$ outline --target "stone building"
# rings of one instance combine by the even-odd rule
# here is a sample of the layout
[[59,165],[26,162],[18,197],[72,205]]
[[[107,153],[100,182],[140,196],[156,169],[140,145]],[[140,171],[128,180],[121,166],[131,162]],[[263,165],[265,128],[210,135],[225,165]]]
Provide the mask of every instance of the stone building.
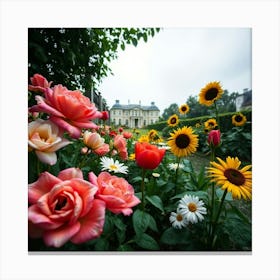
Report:
[[115,103],[110,110],[110,120],[111,124],[121,126],[125,126],[131,128],[141,128],[147,125],[155,123],[159,120],[160,112],[159,108],[155,104],[155,102],[151,102],[151,106],[143,106],[140,101],[139,104],[129,104],[125,105],[121,104],[117,99]]
[[236,111],[245,110],[243,109],[248,109],[252,108],[252,90],[245,88],[244,90],[243,88],[243,93],[238,96],[237,95],[236,102]]

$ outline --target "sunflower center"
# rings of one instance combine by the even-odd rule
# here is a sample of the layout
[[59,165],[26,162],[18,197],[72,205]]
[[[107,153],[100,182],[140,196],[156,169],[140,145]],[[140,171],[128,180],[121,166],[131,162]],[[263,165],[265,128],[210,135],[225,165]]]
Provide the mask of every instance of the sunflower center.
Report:
[[188,147],[190,143],[190,139],[188,135],[182,134],[181,134],[177,136],[175,142],[177,147],[183,149]]
[[189,211],[194,212],[197,210],[197,207],[195,203],[189,203],[188,206]]
[[226,169],[224,173],[225,177],[227,178],[229,182],[237,186],[240,186],[244,184],[245,182],[245,178],[243,174],[237,170],[235,169]]
[[175,118],[171,118],[170,122],[171,124],[175,124],[177,121],[177,119]]
[[186,106],[182,106],[181,109],[183,112],[187,110],[187,107]]
[[181,214],[177,214],[177,218],[176,216],[177,221],[179,221],[179,222],[183,220],[183,216]]
[[216,88],[211,88],[208,90],[207,91],[205,95],[205,99],[208,100],[212,100],[217,97],[218,93],[218,89]]
[[237,122],[241,122],[243,118],[241,117],[243,116],[238,115],[236,116],[235,117],[235,121]]

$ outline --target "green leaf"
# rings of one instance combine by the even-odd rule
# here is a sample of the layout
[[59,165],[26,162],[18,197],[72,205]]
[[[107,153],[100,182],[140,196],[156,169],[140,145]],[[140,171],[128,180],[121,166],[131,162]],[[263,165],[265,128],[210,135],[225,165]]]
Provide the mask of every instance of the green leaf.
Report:
[[131,39],[134,46],[136,47],[138,43],[137,39],[133,38]]
[[172,227],[171,227],[166,230],[163,233],[160,240],[161,242],[169,245],[184,244],[188,244],[192,241],[190,237],[190,233],[186,228],[180,229],[176,229]]
[[149,235],[145,233],[144,232],[141,236],[137,236],[135,241],[137,245],[141,247],[142,248],[150,250],[160,250],[160,248],[158,244],[154,238]]
[[95,250],[98,251],[105,251],[109,249],[109,244],[108,240],[103,238],[99,238],[96,243],[95,246]]
[[148,214],[138,209],[133,213],[132,219],[133,223],[133,227],[136,233],[136,235],[140,235],[144,233],[147,229],[150,221],[150,218]]
[[163,204],[161,198],[159,196],[155,195],[151,196],[146,196],[147,201],[148,201],[154,206],[163,212],[164,212]]

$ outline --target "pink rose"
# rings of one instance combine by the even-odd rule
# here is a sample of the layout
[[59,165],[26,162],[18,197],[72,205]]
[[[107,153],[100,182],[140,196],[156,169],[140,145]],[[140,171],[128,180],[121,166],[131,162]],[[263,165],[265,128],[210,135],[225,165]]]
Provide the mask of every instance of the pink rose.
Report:
[[31,82],[32,85],[30,85],[28,86],[28,90],[33,91],[38,91],[44,93],[46,89],[50,87],[52,82],[48,82],[46,78],[39,74],[34,74],[34,76],[30,78]]
[[37,181],[29,185],[28,194],[28,199],[30,206],[28,210],[29,228],[29,235],[32,237],[43,237],[44,242],[48,246],[60,247],[68,241],[78,244],[97,238],[102,234],[105,216],[105,202],[94,197],[98,188],[87,181],[83,180],[82,170],[75,168],[71,168],[61,171],[57,177],[47,172],[42,173]]
[[130,215],[134,212],[131,208],[137,205],[141,202],[134,194],[134,190],[132,186],[123,178],[112,175],[107,172],[101,172],[97,178],[93,172],[89,172],[89,181],[94,185],[98,187],[98,190],[96,194],[97,198],[106,202],[106,207],[112,212],[116,214],[122,213],[125,215]]
[[122,160],[126,160],[128,159],[127,144],[125,138],[121,135],[117,135],[114,137],[114,141],[113,145],[116,150],[117,150],[119,155]]
[[57,125],[48,120],[36,119],[38,120],[33,121],[28,124],[28,141],[29,151],[34,150],[36,154],[40,161],[50,165],[54,165],[57,161],[57,156],[55,152],[59,149],[71,143],[71,142],[66,139],[62,138],[62,132]]
[[79,138],[81,133],[81,128],[91,128],[96,129],[99,127],[91,121],[94,119],[102,117],[102,113],[98,111],[94,104],[90,102],[90,99],[82,94],[79,90],[71,91],[61,85],[56,85],[53,89],[47,88],[45,94],[45,98],[37,95],[35,98],[37,101],[37,105],[31,106],[30,111],[40,112],[44,112],[50,115],[50,120],[51,120],[69,133],[71,137],[75,138]]
[[122,134],[125,139],[129,139],[134,135],[130,132],[124,131]]
[[97,132],[93,132],[85,131],[83,135],[83,141],[86,146],[90,148],[96,154],[100,156],[103,156],[108,153],[110,149],[108,144],[104,143],[105,141]]
[[101,114],[102,112],[102,116],[103,117],[99,118],[105,121],[109,119],[109,112],[107,111],[102,111]]

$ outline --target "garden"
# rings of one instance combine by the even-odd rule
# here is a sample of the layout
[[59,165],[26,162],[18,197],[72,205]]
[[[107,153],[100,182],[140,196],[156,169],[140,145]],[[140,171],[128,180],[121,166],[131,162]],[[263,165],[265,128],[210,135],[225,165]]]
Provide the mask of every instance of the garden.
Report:
[[187,117],[192,108],[186,103],[180,106],[178,112],[170,116],[167,121],[156,123],[144,130],[138,129],[131,130],[118,126],[110,125],[109,111],[99,111],[93,102],[79,90],[68,90],[68,85],[54,84],[45,77],[38,73],[31,76],[28,88],[28,251],[121,252],[158,251],[162,252],[217,251],[252,251],[252,221],[251,216],[252,184],[251,156],[252,138],[251,111],[220,113],[219,100],[224,92],[220,82],[212,81],[198,89],[199,104],[211,108],[212,115],[193,118]]

